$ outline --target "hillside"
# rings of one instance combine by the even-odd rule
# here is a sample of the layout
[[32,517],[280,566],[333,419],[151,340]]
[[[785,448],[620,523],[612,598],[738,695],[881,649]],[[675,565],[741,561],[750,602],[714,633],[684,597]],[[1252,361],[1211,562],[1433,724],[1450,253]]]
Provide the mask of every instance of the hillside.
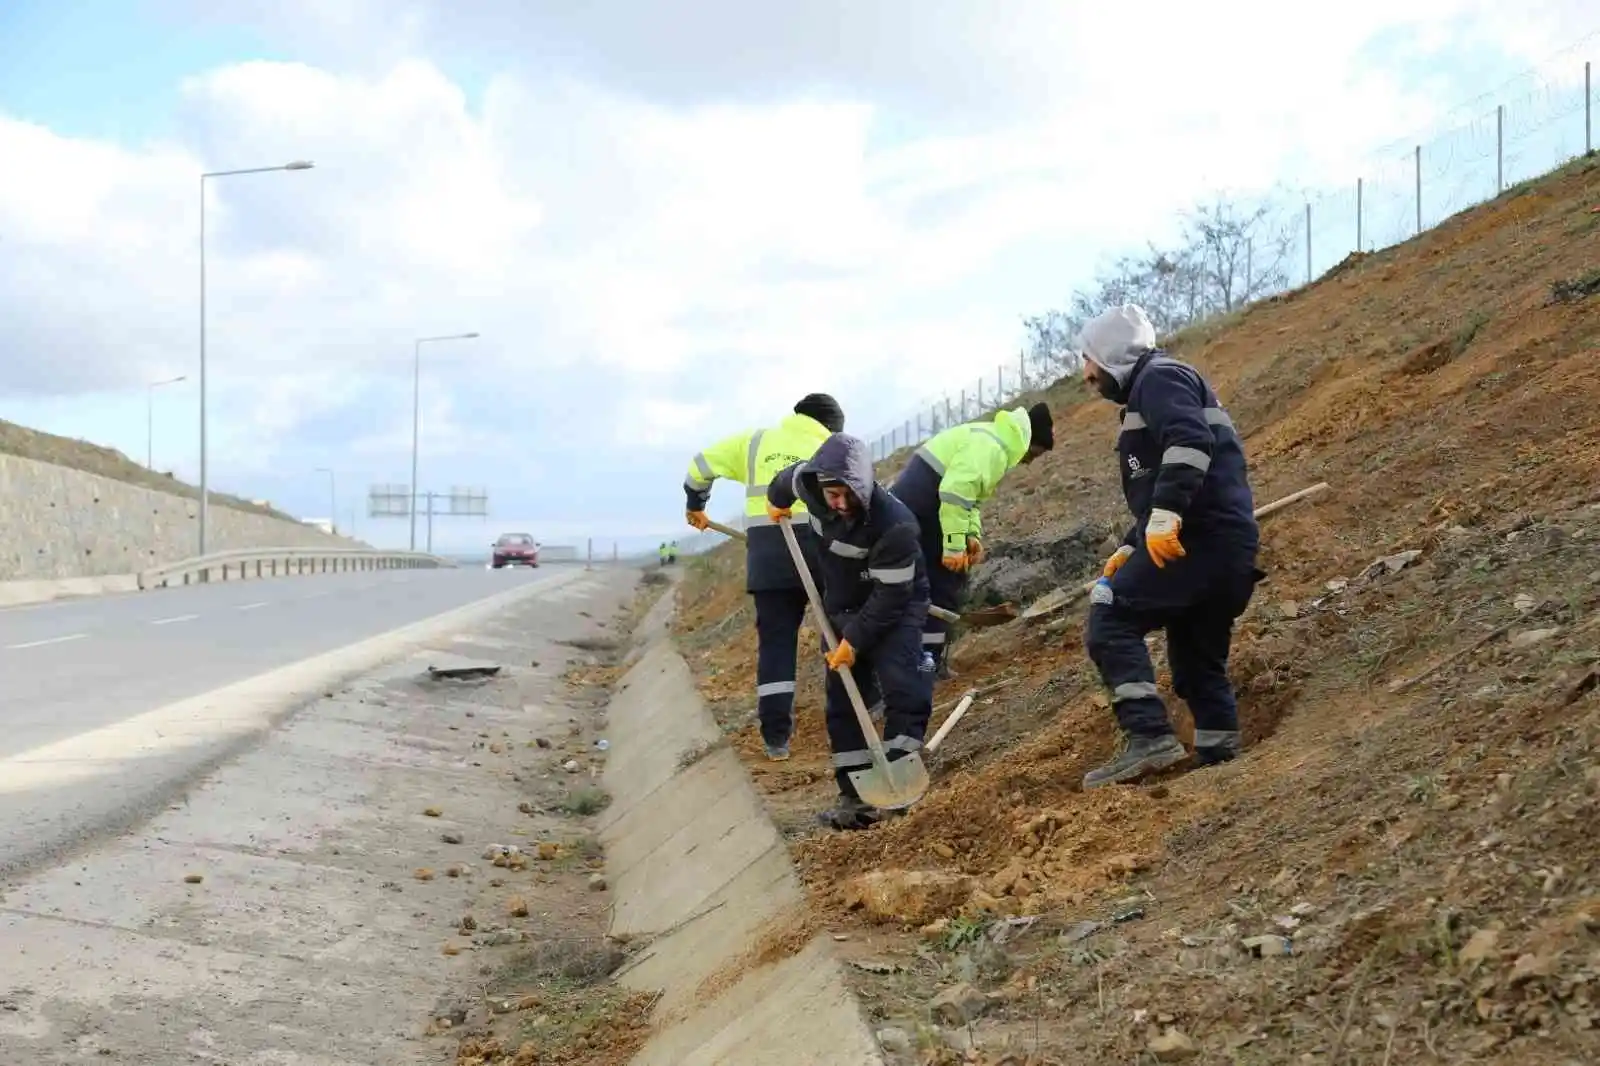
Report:
[[[1081,793],[1080,776],[1111,753],[1114,721],[1081,648],[1081,604],[1040,625],[1023,622],[960,634],[951,656],[960,677],[939,687],[935,724],[971,685],[985,692],[939,755],[929,795],[908,816],[861,834],[817,835],[808,819],[832,794],[815,657],[802,673],[793,761],[766,764],[752,728],[754,639],[737,545],[691,562],[680,597],[679,634],[705,694],[787,833],[813,898],[800,923],[831,928],[867,1007],[902,1062],[1569,1063],[1600,1061],[1600,626],[1600,161],[1590,158],[1520,187],[1386,252],[1356,255],[1316,283],[1172,339],[1170,349],[1208,374],[1245,438],[1258,505],[1323,480],[1331,493],[1263,520],[1265,582],[1237,633],[1233,663],[1248,751],[1235,763],[1142,786]],[[1053,586],[1089,579],[1126,519],[1114,469],[1115,409],[1065,381],[1047,393],[1058,424],[1055,452],[1010,476],[984,514],[992,558],[975,578],[978,591],[1028,602]],[[940,1023],[931,998],[960,981],[990,994],[966,997],[977,1020],[967,1031]],[[1185,738],[1188,718],[1160,678]]]
[[[137,486],[187,498],[198,498],[198,489],[174,478],[141,465],[119,451],[82,440],[60,436],[0,420],[0,453],[62,466]],[[296,518],[269,507],[264,507],[245,499],[213,491],[210,496],[214,503],[242,511],[297,522]]]

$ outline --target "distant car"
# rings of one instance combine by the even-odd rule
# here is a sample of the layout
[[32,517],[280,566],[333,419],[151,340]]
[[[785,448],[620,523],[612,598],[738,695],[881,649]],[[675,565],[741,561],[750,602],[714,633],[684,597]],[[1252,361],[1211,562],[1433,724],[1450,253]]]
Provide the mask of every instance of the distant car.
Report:
[[496,569],[511,565],[525,565],[536,568],[539,566],[539,545],[532,537],[524,533],[508,533],[500,536],[492,546],[492,566]]

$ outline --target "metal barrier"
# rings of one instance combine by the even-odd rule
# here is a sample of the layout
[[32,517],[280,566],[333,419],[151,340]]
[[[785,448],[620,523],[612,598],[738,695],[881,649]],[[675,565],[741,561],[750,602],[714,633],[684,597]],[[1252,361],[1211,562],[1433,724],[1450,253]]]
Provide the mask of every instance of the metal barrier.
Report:
[[244,549],[211,553],[144,570],[138,574],[138,588],[143,590],[180,584],[207,583],[213,580],[238,580],[307,574],[378,570],[456,567],[457,563],[444,558],[420,552],[330,548],[281,548],[277,549]]

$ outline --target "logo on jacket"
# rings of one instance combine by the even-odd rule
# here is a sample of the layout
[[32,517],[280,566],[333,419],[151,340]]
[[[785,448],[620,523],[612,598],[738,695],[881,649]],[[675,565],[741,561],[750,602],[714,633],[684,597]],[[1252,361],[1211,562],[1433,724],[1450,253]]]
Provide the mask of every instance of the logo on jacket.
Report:
[[1128,465],[1131,473],[1137,474],[1141,469],[1141,463],[1136,455],[1130,454],[1127,458]]

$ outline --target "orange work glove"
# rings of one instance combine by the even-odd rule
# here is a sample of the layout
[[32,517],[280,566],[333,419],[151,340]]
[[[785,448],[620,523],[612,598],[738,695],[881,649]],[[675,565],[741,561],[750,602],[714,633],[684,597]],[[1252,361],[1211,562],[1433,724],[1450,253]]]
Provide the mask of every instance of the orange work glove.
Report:
[[703,531],[709,528],[709,521],[708,517],[704,511],[692,510],[686,512],[686,519],[688,524],[695,529]]
[[986,551],[979,537],[968,535],[966,542],[967,567],[971,568],[979,565],[986,557]]
[[1172,512],[1157,508],[1152,510],[1145,531],[1146,548],[1152,560],[1158,568],[1164,567],[1167,563],[1186,556],[1186,552],[1179,540],[1182,522],[1181,517]]
[[942,559],[942,564],[946,569],[956,572],[961,572],[967,570],[969,565],[969,556],[964,552],[945,554]]
[[837,648],[826,655],[826,662],[831,669],[837,671],[855,666],[856,657],[855,650],[847,640],[840,639]]
[[775,523],[781,519],[792,520],[792,508],[780,508],[768,503],[767,508],[767,513],[770,519]]
[[1103,577],[1107,579],[1113,577],[1134,553],[1134,547],[1127,545],[1122,545],[1106,561],[1103,568]]

